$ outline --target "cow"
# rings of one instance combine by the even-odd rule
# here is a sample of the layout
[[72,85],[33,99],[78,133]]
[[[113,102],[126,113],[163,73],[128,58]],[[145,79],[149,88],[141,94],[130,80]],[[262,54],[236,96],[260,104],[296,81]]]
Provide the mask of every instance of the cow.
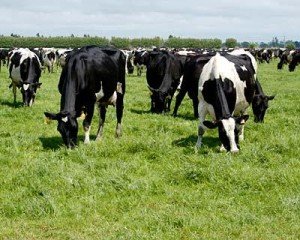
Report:
[[1,68],[3,62],[3,66],[5,65],[8,60],[8,57],[9,49],[0,49],[0,71],[1,73]]
[[[219,53],[212,57],[204,67],[200,77],[198,86],[199,92],[198,91],[199,107],[198,105],[199,116],[198,139],[196,145],[198,149],[202,144],[202,137],[206,129],[211,128],[218,128],[219,136],[222,145],[220,150],[226,150],[234,153],[239,151],[239,140],[244,140],[244,125],[250,116],[244,114],[251,103],[253,104],[253,100],[256,94],[258,95],[256,74],[257,72],[257,64],[253,56],[249,53],[242,50],[238,50],[229,54],[223,53],[222,55]],[[263,120],[264,114],[266,109],[258,109],[258,112],[253,111],[256,116],[263,111],[261,122]],[[212,116],[213,121],[205,121],[205,118],[208,113]],[[260,107],[257,103],[253,108]]]
[[26,48],[20,48],[11,52],[9,67],[9,77],[11,78],[12,82],[10,86],[13,88],[14,102],[16,104],[16,90],[18,86],[21,90],[23,101],[24,106],[31,106],[34,102],[37,90],[41,85],[42,83],[38,82],[41,75],[41,65],[38,58],[35,53]]
[[184,65],[183,76],[182,82],[180,86],[179,92],[176,97],[175,106],[173,112],[173,116],[176,117],[180,105],[186,93],[188,93],[188,96],[192,99],[194,112],[194,117],[198,119],[198,84],[200,75],[205,64],[209,61],[211,57],[215,55],[215,53],[207,54],[188,55],[187,57]]
[[148,87],[151,92],[151,107],[150,111],[154,113],[165,113],[170,111],[170,107],[172,98],[180,82],[180,79],[183,73],[183,65],[181,61],[176,57],[172,54],[167,51],[151,51],[149,54],[149,59],[148,59],[146,76]]
[[101,139],[105,120],[107,106],[110,105],[116,106],[117,123],[116,130],[116,137],[120,137],[122,133],[121,124],[123,113],[124,103],[123,105],[125,90],[125,55],[118,49],[111,47],[87,46],[73,52],[67,57],[66,64],[63,69],[60,78],[58,88],[61,95],[61,99],[60,112],[56,114],[47,112],[44,113],[47,118],[58,121],[58,129],[67,148],[74,148],[77,144],[78,124],[77,119],[84,111],[85,117],[83,124],[85,135],[84,143],[90,143],[90,128],[92,119],[94,112],[94,106],[97,102],[100,114],[99,126],[96,139],[97,140]]
[[278,64],[277,65],[277,69],[280,70],[284,68],[282,67],[286,64],[289,64],[291,62],[293,54],[294,54],[295,50],[285,50],[282,54],[280,58],[280,60]]
[[289,70],[290,72],[294,71],[296,67],[300,62],[300,50],[297,50],[293,53],[292,58],[289,64]]
[[142,75],[143,67],[147,65],[148,61],[149,54],[148,51],[144,50],[136,50],[134,53],[134,57],[133,62],[137,69],[137,76],[141,76]]
[[59,49],[56,51],[56,55],[57,63],[62,69],[65,66],[66,62],[67,55],[73,50],[71,49]]
[[44,51],[43,56],[43,58],[44,66],[47,67],[49,73],[53,73],[54,66],[56,59],[55,51],[52,49],[50,50],[48,50]]

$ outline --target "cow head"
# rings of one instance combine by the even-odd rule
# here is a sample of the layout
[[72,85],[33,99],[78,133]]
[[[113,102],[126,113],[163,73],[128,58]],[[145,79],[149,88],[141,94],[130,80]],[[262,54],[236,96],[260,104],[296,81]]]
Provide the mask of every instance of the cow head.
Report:
[[32,106],[32,105],[34,102],[36,94],[37,88],[39,88],[40,87],[42,83],[37,83],[39,82],[34,83],[22,82],[21,90],[23,101],[24,106]]
[[264,121],[264,117],[267,109],[268,108],[268,104],[269,100],[273,100],[275,96],[267,96],[263,94],[255,94],[253,99],[252,102],[252,106],[254,117],[254,121],[257,122],[262,122]]
[[57,114],[45,112],[46,113],[44,113],[46,117],[52,120],[57,120],[58,122],[57,130],[59,131],[65,144],[68,148],[74,148],[77,144],[78,125],[77,121],[76,116],[75,114],[67,113],[62,113],[62,112]]
[[241,126],[245,124],[249,117],[249,115],[243,115],[243,116],[232,118],[234,117],[230,117],[227,119],[222,119],[218,121],[213,122],[209,121],[204,121],[203,123],[206,127],[211,129],[216,128],[218,128],[219,138],[222,144],[226,150],[234,153],[239,151],[239,135],[241,127]]

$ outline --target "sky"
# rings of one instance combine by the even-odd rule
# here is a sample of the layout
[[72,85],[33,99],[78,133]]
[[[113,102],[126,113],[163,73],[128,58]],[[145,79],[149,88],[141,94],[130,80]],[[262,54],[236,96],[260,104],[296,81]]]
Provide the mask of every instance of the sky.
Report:
[[134,38],[159,36],[165,39],[170,35],[178,37],[205,38],[218,38],[224,41],[228,38],[235,38],[240,42],[244,41],[255,42],[270,42],[275,36],[280,40],[300,40],[300,13],[300,0],[188,0],[89,0],[0,0],[0,35],[8,35],[12,33],[24,36],[34,36],[38,33],[45,36],[69,36],[73,34],[77,36],[89,35],[109,38],[113,36]]

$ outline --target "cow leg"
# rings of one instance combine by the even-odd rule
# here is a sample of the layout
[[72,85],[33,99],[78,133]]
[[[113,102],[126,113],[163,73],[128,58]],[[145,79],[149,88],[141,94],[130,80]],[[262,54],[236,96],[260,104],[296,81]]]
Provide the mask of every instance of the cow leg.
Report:
[[205,132],[206,128],[203,123],[205,119],[207,112],[207,110],[205,106],[204,107],[204,102],[200,102],[199,105],[198,109],[199,115],[199,120],[198,133],[198,137],[196,145],[196,148],[200,148],[202,145],[202,141],[203,135]]
[[198,111],[198,98],[197,97],[192,99],[193,103],[194,115],[195,118],[198,118],[198,114],[199,116]]
[[119,93],[118,91],[117,96],[116,111],[117,119],[117,123],[115,135],[117,137],[121,137],[122,133],[121,121],[122,121],[124,105],[123,100],[124,96],[123,93]]
[[47,66],[48,72],[49,74],[50,72],[50,66]]
[[93,117],[94,111],[94,105],[91,105],[86,107],[86,114],[85,118],[83,122],[83,128],[85,135],[84,143],[86,144],[90,142],[90,136],[91,122]]
[[12,88],[14,99],[14,104],[16,104],[16,94],[17,88],[15,84],[14,83],[12,84],[13,90]]
[[96,140],[98,141],[99,140],[102,138],[103,130],[106,114],[106,107],[104,106],[100,106],[99,104],[99,116],[100,114],[99,120],[99,124],[97,134]]
[[[180,106],[183,99],[187,91],[188,90],[184,89],[181,88],[177,96],[176,97],[175,108],[174,106],[173,116],[175,117],[177,116],[177,112],[179,107]],[[196,107],[198,107],[197,105]]]

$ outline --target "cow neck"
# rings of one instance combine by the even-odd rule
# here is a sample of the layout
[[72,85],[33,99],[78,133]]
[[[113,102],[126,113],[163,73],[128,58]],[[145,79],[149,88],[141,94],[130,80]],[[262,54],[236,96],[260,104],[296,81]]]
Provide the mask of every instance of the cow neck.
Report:
[[171,87],[173,81],[172,77],[171,68],[170,70],[171,66],[171,60],[169,56],[166,61],[166,65],[165,74],[161,84],[158,90],[162,92],[167,92]]
[[259,79],[256,79],[255,84],[255,94],[260,95],[264,95],[264,93],[260,84],[258,80]]
[[65,81],[63,87],[61,99],[61,112],[71,113],[75,113],[76,112],[75,105],[76,101],[77,85],[77,79],[75,75],[75,62],[74,64],[73,62],[72,67],[68,67],[68,72],[66,78],[65,76]]
[[222,86],[222,79],[220,78],[221,79],[216,79],[216,88],[217,92],[216,99],[216,105],[214,106],[215,110],[216,119],[219,120],[223,119],[227,119],[231,117],[231,113],[230,113],[227,100]]

